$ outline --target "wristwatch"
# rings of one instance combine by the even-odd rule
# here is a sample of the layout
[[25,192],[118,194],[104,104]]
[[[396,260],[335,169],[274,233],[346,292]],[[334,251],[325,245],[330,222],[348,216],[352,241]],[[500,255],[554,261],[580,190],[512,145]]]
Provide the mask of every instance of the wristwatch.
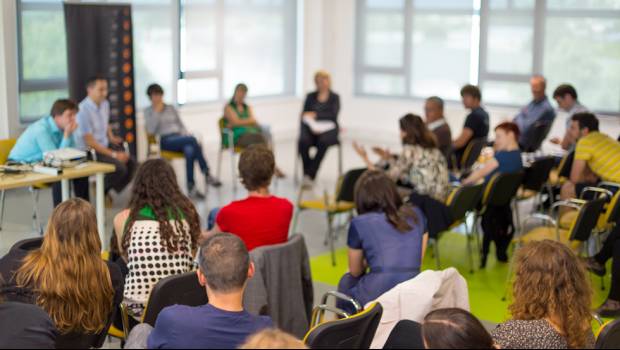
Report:
[[117,157],[117,152],[115,151],[112,152],[112,156],[115,160]]

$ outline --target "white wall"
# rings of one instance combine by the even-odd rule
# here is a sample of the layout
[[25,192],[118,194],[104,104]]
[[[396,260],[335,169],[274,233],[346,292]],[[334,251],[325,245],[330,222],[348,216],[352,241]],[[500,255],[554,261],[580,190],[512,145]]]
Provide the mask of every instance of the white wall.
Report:
[[15,17],[15,1],[0,1],[0,138],[5,138],[19,133],[19,128],[17,114],[17,67]]

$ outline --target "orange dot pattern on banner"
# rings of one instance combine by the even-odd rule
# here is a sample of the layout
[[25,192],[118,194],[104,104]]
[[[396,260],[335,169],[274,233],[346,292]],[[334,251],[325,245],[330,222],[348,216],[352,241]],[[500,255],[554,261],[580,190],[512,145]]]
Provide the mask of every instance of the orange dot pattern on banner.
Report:
[[126,20],[124,21],[123,22],[123,28],[126,32],[127,31],[130,29],[130,22]]
[[130,58],[130,50],[128,49],[124,49],[122,52],[123,57],[126,61],[127,60]]
[[125,74],[128,74],[131,70],[132,66],[130,65],[132,64],[127,63],[123,64],[123,65],[122,69]]
[[133,97],[133,96],[132,92],[128,91],[125,91],[123,95],[124,101],[127,102],[131,102],[131,101]]
[[130,105],[126,105],[128,106],[125,106],[124,110],[124,114],[129,117],[130,116],[133,114],[133,107]]
[[133,143],[135,141],[135,137],[133,133],[131,132],[127,132],[125,136],[126,141],[129,143]]
[[130,44],[131,40],[129,35],[124,35],[123,38],[123,44],[128,45]]
[[132,83],[132,79],[129,77],[125,77],[123,80],[123,85],[126,89],[127,88],[131,87]]
[[125,128],[128,129],[132,129],[134,125],[134,123],[133,119],[126,119],[125,122]]

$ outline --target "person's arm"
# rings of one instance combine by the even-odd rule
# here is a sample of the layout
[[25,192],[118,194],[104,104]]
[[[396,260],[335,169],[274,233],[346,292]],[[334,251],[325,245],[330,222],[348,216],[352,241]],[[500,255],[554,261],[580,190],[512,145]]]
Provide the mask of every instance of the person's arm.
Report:
[[157,131],[159,127],[160,120],[159,119],[156,115],[151,108],[147,108],[144,114],[147,133],[151,135],[156,135]]
[[572,144],[573,145],[576,141],[574,137],[572,137],[572,136],[568,130],[567,130],[560,144],[563,150],[569,150]]
[[584,181],[584,176],[582,175],[586,172],[587,166],[587,161],[585,160],[575,159],[572,166],[570,178],[570,182],[574,184],[576,184]]
[[35,141],[42,153],[55,150],[60,149],[66,148],[71,146],[73,138],[69,134],[68,138],[65,134],[60,144],[57,146],[54,141],[51,135],[47,133],[43,133],[37,137],[36,137]]
[[473,137],[474,133],[473,130],[467,127],[464,127],[461,133],[457,139],[452,142],[453,149],[461,149],[465,147],[470,141]]
[[426,232],[423,234],[422,243],[421,262],[423,262],[425,255],[428,243],[429,236],[428,232]]
[[115,232],[117,239],[119,252],[124,256],[124,253],[122,245],[125,228],[125,226],[129,217],[130,211],[129,209],[125,209],[119,213],[114,217],[113,223]]
[[250,124],[253,125],[258,126],[259,124],[256,118],[255,117],[254,111],[252,107],[248,106],[248,115],[249,117],[247,121],[252,123]]
[[317,113],[316,112],[312,110],[313,99],[312,94],[308,94],[304,102],[304,107],[302,113],[302,118],[307,117],[314,119],[318,118],[317,117]]
[[175,324],[176,323],[172,314],[174,306],[163,309],[158,316],[154,328],[148,337],[147,344],[149,349],[157,349],[170,348],[170,346],[174,344]]
[[112,128],[109,126],[108,125],[107,131],[108,139],[114,144],[118,145],[122,145],[123,141],[123,139],[115,135],[114,134]]
[[396,182],[400,181],[403,183],[410,183],[410,171],[415,164],[415,158],[416,156],[411,148],[406,148],[396,159],[391,157],[386,160],[388,168],[386,174],[390,179]]
[[475,171],[466,179],[463,182],[464,185],[475,184],[497,169],[499,167],[499,163],[495,157],[485,163],[483,167]]
[[252,118],[249,118],[245,120],[244,120],[238,117],[234,110],[228,104],[225,109],[224,116],[230,124],[230,125],[234,127],[243,126],[248,126],[253,125],[256,123],[250,119]]
[[185,125],[180,117],[179,113],[177,109],[171,106],[172,109],[175,117],[175,119],[178,124],[181,128],[183,134],[188,135],[189,133]]
[[356,278],[361,276],[364,272],[366,268],[364,261],[364,255],[363,250],[349,248],[348,251],[349,271],[352,276]]
[[375,166],[369,159],[367,152],[363,146],[361,146],[355,142],[353,144],[354,149],[356,152],[364,162],[369,170],[376,170]]

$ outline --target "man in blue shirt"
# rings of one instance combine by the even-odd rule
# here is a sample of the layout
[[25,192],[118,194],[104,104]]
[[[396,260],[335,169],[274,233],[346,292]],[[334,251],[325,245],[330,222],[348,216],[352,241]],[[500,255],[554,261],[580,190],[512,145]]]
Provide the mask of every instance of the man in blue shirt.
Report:
[[109,125],[110,113],[110,105],[107,100],[108,90],[108,84],[107,79],[100,77],[92,77],[87,82],[87,96],[80,104],[77,116],[78,128],[76,132],[76,144],[78,148],[85,150],[94,149],[97,156],[97,161],[115,165],[116,171],[105,176],[105,191],[106,195],[113,188],[118,194],[127,186],[132,179],[136,164],[129,154],[125,153],[122,146],[123,139],[114,135]]
[[[195,307],[176,305],[164,309],[158,316],[155,327],[147,338],[147,349],[190,349],[194,348],[209,349],[236,349],[246,341],[249,336],[267,328],[274,327],[270,317],[253,315],[244,310],[242,303],[244,292],[248,279],[254,275],[254,266],[244,243],[238,236],[220,233],[210,237],[202,244],[199,255],[199,268],[197,275],[200,284],[206,288],[209,303],[203,306]],[[138,328],[136,333],[144,333],[144,329]],[[134,337],[130,336],[130,342],[135,341]]]
[[[74,132],[77,128],[76,115],[78,111],[78,107],[73,101],[65,99],[59,99],[53,104],[50,115],[43,118],[28,127],[19,138],[9,155],[9,160],[16,162],[27,163],[34,163],[41,162],[46,152],[64,148],[75,147]],[[78,179],[73,181],[74,188],[76,196],[87,200],[89,199],[88,186],[88,178]],[[57,206],[61,201],[61,187],[59,183],[53,184],[53,194],[54,206]]]
[[[527,149],[535,140],[535,136],[532,128],[543,124],[549,126],[552,124],[556,116],[556,113],[548,98],[545,93],[546,87],[546,79],[542,76],[537,75],[531,78],[530,82],[533,99],[527,106],[523,107],[519,114],[514,118],[514,122],[519,127],[521,135],[519,139],[519,144],[522,149]],[[546,131],[550,130],[550,126]]]

